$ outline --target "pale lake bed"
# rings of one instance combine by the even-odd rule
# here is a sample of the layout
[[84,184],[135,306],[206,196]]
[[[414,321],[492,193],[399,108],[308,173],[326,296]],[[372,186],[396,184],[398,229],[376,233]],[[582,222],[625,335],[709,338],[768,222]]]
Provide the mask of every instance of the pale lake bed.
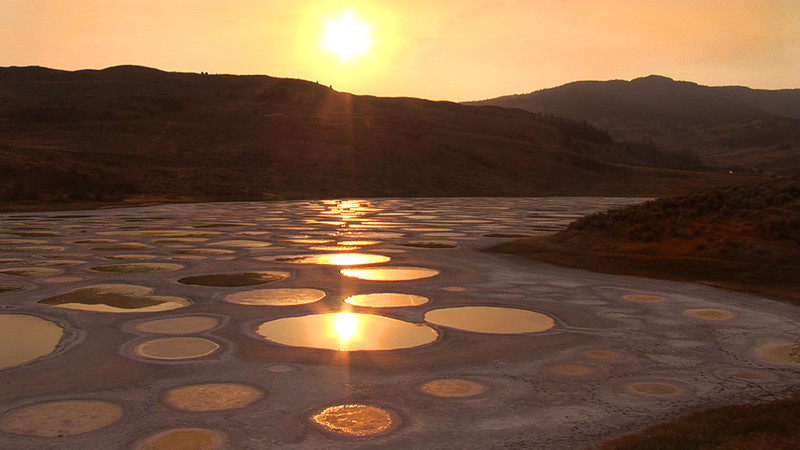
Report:
[[580,215],[642,201],[631,198],[546,198],[427,198],[185,204],[91,211],[0,214],[0,448],[242,448],[583,448],[699,408],[775,397],[797,383],[800,372],[800,308],[701,284],[606,275],[555,267],[485,250],[512,238],[556,232]]

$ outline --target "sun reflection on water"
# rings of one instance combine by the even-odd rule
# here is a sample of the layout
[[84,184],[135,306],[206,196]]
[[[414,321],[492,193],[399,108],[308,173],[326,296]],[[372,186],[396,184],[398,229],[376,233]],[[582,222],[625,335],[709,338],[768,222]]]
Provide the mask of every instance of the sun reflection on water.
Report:
[[352,313],[336,313],[331,316],[331,324],[329,328],[339,343],[339,350],[344,351],[348,350],[348,346],[353,339],[358,337],[359,331],[359,322],[357,316]]
[[[382,263],[390,261],[390,257],[382,255],[359,253],[331,253],[327,254],[294,255],[275,258],[276,261],[288,263],[301,264],[315,264],[324,265],[351,266]],[[271,259],[270,257],[257,257],[256,259],[267,261]],[[339,250],[345,249],[343,247],[333,248]]]
[[392,350],[416,347],[434,342],[438,337],[438,331],[424,324],[408,322],[380,315],[346,312],[315,314],[277,319],[262,323],[255,331],[258,335],[270,341],[284,345],[332,350],[347,352],[358,351]]

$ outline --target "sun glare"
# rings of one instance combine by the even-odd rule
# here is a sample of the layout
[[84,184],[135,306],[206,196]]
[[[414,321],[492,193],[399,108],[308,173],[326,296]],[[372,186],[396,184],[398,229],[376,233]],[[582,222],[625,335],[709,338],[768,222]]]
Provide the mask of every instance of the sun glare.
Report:
[[337,55],[342,61],[350,61],[355,57],[367,52],[370,47],[370,27],[354,16],[351,12],[347,12],[338,18],[325,22],[325,34],[323,40],[323,47]]
[[339,351],[347,351],[350,341],[357,337],[359,327],[358,316],[350,313],[346,313],[342,312],[333,316],[332,331],[338,340],[339,342]]

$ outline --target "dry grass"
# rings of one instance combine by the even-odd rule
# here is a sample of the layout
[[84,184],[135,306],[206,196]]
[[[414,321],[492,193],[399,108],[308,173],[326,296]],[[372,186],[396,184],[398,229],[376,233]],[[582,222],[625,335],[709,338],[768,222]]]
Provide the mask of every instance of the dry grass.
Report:
[[775,251],[781,253],[778,265],[773,254],[758,254],[739,248],[720,253],[704,252],[686,252],[685,248],[692,246],[683,242],[666,242],[658,244],[634,244],[591,233],[579,235],[531,238],[501,245],[497,249],[504,252],[517,254],[531,259],[563,266],[608,273],[687,281],[700,282],[759,295],[800,305],[800,268],[798,264],[800,253],[797,248],[775,246]]
[[196,201],[368,197],[595,195],[644,196],[665,195],[731,182],[746,182],[748,177],[705,171],[694,165],[674,164],[654,147],[645,152],[613,142],[607,133],[583,123],[511,109],[472,106],[405,98],[382,98],[345,94],[311,82],[256,76],[217,76],[162,72],[147,68],[122,67],[98,71],[66,72],[27,68],[0,68],[0,90],[6,94],[0,108],[3,135],[0,142],[0,200],[28,208],[44,202],[63,209],[72,203],[116,204],[132,197],[185,197]]
[[800,177],[755,185],[734,187],[705,191],[677,198],[661,199],[643,204],[589,216],[571,224],[568,229],[555,235],[518,240],[499,246],[499,250],[554,264],[608,273],[627,274],[669,279],[704,282],[800,304],[800,218]]
[[674,450],[701,449],[758,450],[800,449],[800,394],[795,394],[789,398],[753,405],[734,405],[720,407],[688,414],[673,421],[648,428],[637,433],[610,441],[600,446],[601,450],[653,449]]

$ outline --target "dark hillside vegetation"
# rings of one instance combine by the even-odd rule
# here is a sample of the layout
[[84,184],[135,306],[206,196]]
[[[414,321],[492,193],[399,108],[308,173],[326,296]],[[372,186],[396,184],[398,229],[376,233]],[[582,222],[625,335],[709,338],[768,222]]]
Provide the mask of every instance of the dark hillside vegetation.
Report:
[[719,188],[677,197],[658,199],[641,204],[591,215],[573,222],[566,230],[555,235],[517,241],[501,246],[499,250],[520,254],[538,260],[604,272],[621,273],[709,282],[800,303],[800,176],[751,185]]
[[493,105],[518,108],[532,112],[552,114],[586,122],[609,131],[614,139],[655,144],[660,150],[679,155],[695,154],[703,163],[738,171],[788,175],[800,169],[800,89],[772,90],[761,90],[742,87],[711,87],[685,81],[678,81],[662,76],[653,75],[628,81],[619,80],[603,81],[580,81],[553,88],[470,103],[478,105]]
[[800,448],[800,394],[796,393],[791,396],[770,402],[747,405],[730,405],[691,413],[675,420],[647,428],[631,435],[612,440],[600,446],[601,450],[657,449],[670,450],[706,450],[710,449],[745,450],[788,450]]
[[685,192],[695,188],[743,182],[748,178],[705,170],[697,161],[663,153],[653,146],[617,143],[606,132],[587,123],[511,109],[469,106],[407,98],[381,98],[346,94],[312,82],[267,77],[170,73],[143,67],[125,66],[70,72],[34,67],[0,68],[0,198],[5,204],[122,200],[134,197],[193,199],[242,199],[419,196],[651,195]]
[[[675,239],[703,238],[704,242],[698,243],[699,249],[706,249],[705,245],[724,244],[731,246],[744,245],[748,235],[768,240],[786,240],[800,244],[800,177],[788,179],[748,186],[731,186],[710,190],[706,190],[680,197],[656,199],[643,204],[594,214],[577,220],[568,227],[567,231],[600,231],[642,242],[654,242]],[[738,235],[724,242],[716,242],[704,231],[718,226],[738,226]]]

